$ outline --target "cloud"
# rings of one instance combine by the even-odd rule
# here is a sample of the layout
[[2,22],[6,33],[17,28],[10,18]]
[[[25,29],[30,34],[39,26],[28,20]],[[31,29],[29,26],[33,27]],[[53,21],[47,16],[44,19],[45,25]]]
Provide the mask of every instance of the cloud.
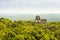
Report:
[[59,5],[60,1],[60,0],[0,0],[1,4],[0,2],[1,5],[0,6],[11,7],[60,7]]
[[8,13],[18,13],[16,12],[23,13],[44,13],[42,12],[47,13],[56,13],[54,12],[58,13],[56,12],[60,13],[59,10],[60,12],[60,0],[0,0],[0,13],[5,13],[3,12]]
[[0,14],[1,13],[5,15],[4,13],[8,14],[6,15],[10,14],[8,15],[15,14],[13,15],[22,14],[29,14],[27,13],[32,14],[45,14],[43,13],[48,14],[52,13],[55,14],[53,13],[59,14],[60,13],[60,9],[55,9],[49,8],[51,9],[45,8],[42,8],[38,9],[11,9],[13,10],[10,9],[0,10]]

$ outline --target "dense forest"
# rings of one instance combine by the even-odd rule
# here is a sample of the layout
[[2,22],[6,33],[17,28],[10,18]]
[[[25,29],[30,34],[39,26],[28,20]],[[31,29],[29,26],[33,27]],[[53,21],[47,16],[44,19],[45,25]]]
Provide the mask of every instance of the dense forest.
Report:
[[60,22],[47,22],[44,24],[40,24],[36,23],[33,21],[14,21],[10,20],[7,18],[0,18],[0,40],[60,40]]

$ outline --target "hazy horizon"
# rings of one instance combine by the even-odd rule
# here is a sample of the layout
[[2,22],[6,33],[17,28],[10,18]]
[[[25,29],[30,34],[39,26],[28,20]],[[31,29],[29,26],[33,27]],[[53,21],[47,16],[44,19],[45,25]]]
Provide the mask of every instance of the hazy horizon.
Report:
[[17,20],[15,21],[20,20],[35,20],[36,15],[39,15],[41,19],[46,19],[48,21],[60,21],[60,14],[23,14],[11,15],[6,15],[2,14],[1,16],[0,14],[0,19],[2,17],[11,19],[12,20]]

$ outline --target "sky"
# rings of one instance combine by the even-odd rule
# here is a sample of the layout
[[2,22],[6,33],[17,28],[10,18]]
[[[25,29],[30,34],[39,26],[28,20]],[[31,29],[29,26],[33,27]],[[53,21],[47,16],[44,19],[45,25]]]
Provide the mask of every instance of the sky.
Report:
[[1,14],[5,15],[9,15],[13,14],[11,15],[22,14],[47,14],[48,12],[48,14],[52,13],[55,14],[59,14],[60,12],[60,0],[0,0],[0,16]]

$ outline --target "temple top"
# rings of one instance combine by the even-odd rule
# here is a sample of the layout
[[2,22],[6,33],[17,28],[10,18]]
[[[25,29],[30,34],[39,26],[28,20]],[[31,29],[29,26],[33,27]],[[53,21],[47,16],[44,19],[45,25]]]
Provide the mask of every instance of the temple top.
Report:
[[35,19],[35,22],[41,24],[45,24],[47,20],[45,19],[40,19],[40,16],[38,14]]
[[40,20],[40,16],[38,15],[37,15],[35,20]]

